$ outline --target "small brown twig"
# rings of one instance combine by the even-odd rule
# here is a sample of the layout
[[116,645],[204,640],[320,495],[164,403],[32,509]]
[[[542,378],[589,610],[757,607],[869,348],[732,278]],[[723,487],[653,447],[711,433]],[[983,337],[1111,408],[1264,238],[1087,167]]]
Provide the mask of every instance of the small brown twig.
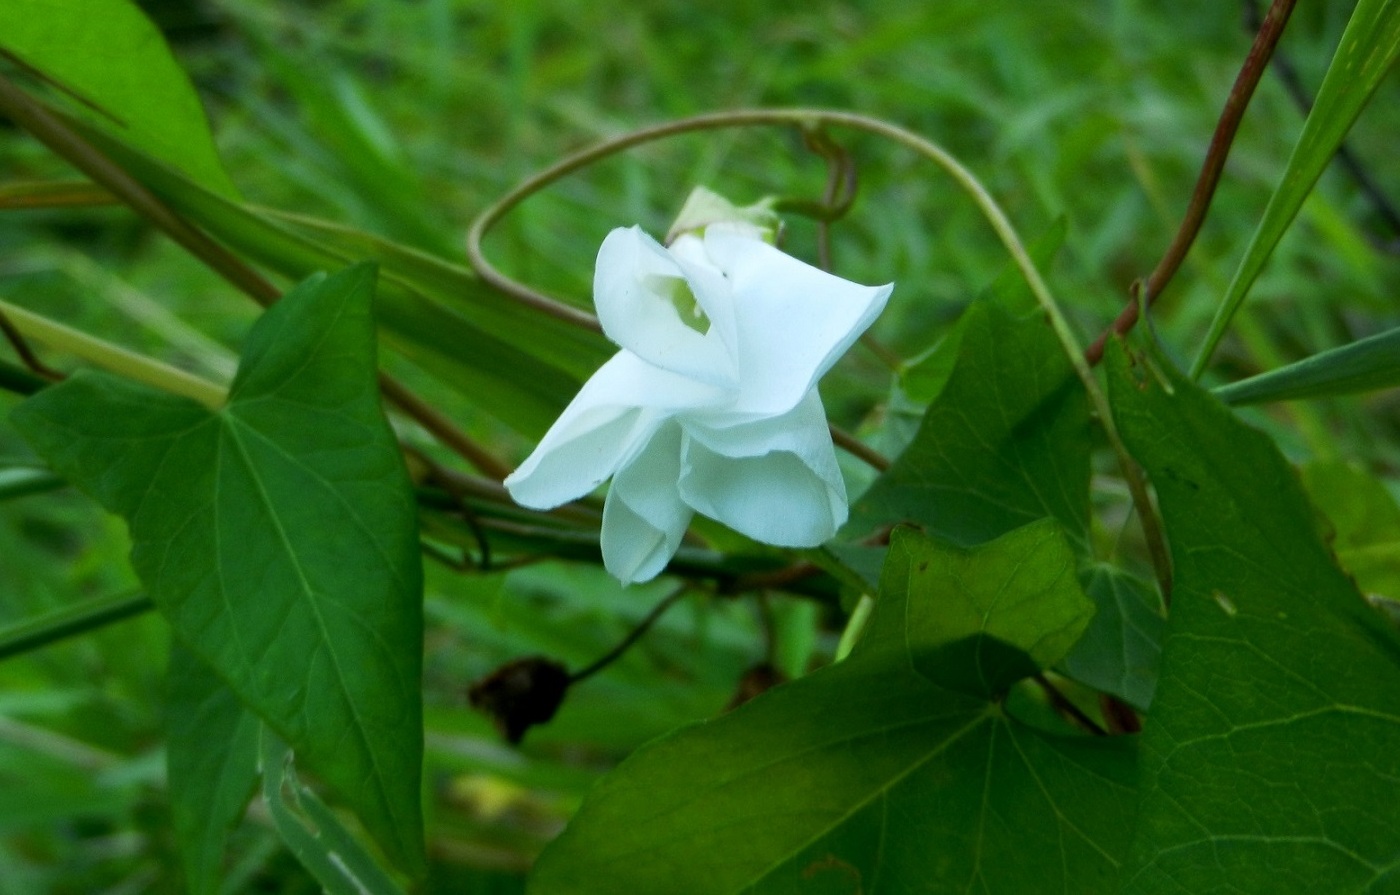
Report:
[[887,471],[891,465],[891,461],[882,454],[862,442],[852,434],[830,423],[829,427],[834,444],[879,472]]
[[568,679],[570,684],[578,683],[602,670],[617,660],[649,630],[666,612],[693,589],[692,584],[684,584],[678,587],[656,604],[648,614],[616,645],[607,653],[581,670],[569,674]]
[[1244,113],[1280,38],[1297,0],[1274,0],[1228,96],[1210,143],[1186,212],[1175,236],[1156,267],[1146,280],[1135,281],[1130,289],[1131,298],[1118,317],[1084,352],[1085,361],[1095,366],[1102,360],[1107,340],[1114,335],[1124,335],[1135,326],[1143,309],[1150,309],[1177,271],[1190,249],[1204,222]]
[[831,224],[845,214],[853,203],[858,189],[857,170],[853,156],[821,127],[803,129],[803,141],[807,148],[821,156],[827,162],[828,174],[822,200],[822,214],[817,217],[818,262],[821,269],[828,272],[832,269],[830,230]]
[[0,331],[14,349],[19,358],[28,369],[36,375],[51,382],[59,382],[65,378],[64,374],[49,367],[40,360],[25,338],[2,311],[0,311]]

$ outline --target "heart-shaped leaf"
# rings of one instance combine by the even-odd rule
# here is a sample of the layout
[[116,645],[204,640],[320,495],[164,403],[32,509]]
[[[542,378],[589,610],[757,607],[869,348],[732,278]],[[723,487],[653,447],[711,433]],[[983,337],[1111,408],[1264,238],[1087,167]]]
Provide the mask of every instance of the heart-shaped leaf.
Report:
[[[967,629],[967,603],[953,595],[968,581],[1001,582],[1001,598],[985,608],[1001,636],[982,641],[1036,669],[1031,652],[1057,662],[1088,601],[1073,583],[1073,553],[1055,525],[1042,521],[967,554],[935,544],[917,532],[903,531],[891,545],[891,560],[868,632],[848,660],[763,694],[723,718],[686,728],[643,747],[594,789],[575,819],[538,862],[528,890],[536,895],[607,892],[768,893],[1041,892],[1112,893],[1131,831],[1134,746],[1131,739],[1048,736],[1008,716],[996,702],[935,684],[946,668],[949,624]],[[1021,569],[1012,548],[1029,546],[1043,556]],[[1044,621],[1017,624],[1011,616],[1022,612]],[[1069,568],[1068,587],[1049,569]]]
[[1362,598],[1321,542],[1297,475],[1266,436],[1240,423],[1224,406],[1158,359],[1155,373],[1136,376],[1122,346],[1110,349],[1110,396],[1122,438],[1155,484],[1172,553],[1175,582],[1156,695],[1144,732],[1140,815],[1126,893],[1317,892],[1393,891],[1400,854],[1400,638]]
[[108,375],[83,372],[25,401],[12,414],[15,425],[54,468],[128,522],[133,543],[132,563],[154,601],[184,642],[225,680],[245,703],[294,747],[306,767],[323,777],[355,811],[391,857],[410,868],[421,862],[421,570],[413,497],[397,443],[378,403],[373,317],[374,268],[362,265],[331,277],[314,276],[272,307],[251,330],[226,406],[217,410]]

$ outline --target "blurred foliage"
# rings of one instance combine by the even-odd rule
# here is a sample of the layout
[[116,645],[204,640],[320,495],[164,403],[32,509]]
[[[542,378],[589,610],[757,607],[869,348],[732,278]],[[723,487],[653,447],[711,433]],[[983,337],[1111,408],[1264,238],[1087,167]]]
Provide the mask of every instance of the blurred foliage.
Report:
[[[470,217],[521,178],[575,148],[665,118],[736,106],[801,105],[853,108],[930,135],[972,166],[1028,236],[1067,226],[1050,279],[1084,333],[1092,334],[1122,306],[1130,281],[1149,272],[1176,227],[1221,103],[1249,45],[1240,3],[1092,0],[1069,7],[994,0],[957,0],[900,7],[875,2],[575,4],[566,0],[278,3],[273,0],[145,0],[203,95],[226,168],[245,198],[262,205],[342,221],[457,261]],[[830,658],[841,621],[833,613],[691,595],[623,659],[573,690],[556,718],[512,750],[466,702],[466,685],[511,658],[544,653],[578,669],[610,650],[666,592],[662,585],[622,589],[591,565],[539,566],[467,577],[428,563],[425,670],[430,892],[507,893],[601,773],[646,740],[724,709],[746,669],[767,658],[766,635],[775,629],[797,672]],[[148,616],[0,664],[0,893],[181,891],[163,774],[161,705],[168,632]],[[124,209],[7,212],[0,216],[0,297],[209,376],[224,373],[258,309]],[[823,187],[824,164],[784,131],[726,131],[656,143],[589,169],[525,203],[486,243],[498,266],[535,285],[586,302],[594,251],[609,228],[636,223],[660,233],[696,182],[746,203],[767,194],[816,197]],[[874,335],[906,360],[927,352],[1005,267],[1005,253],[970,202],[922,161],[870,137],[841,135],[858,160],[862,187],[852,214],[835,228],[835,267],[854,281],[900,283]],[[1260,279],[1210,375],[1235,380],[1400,325],[1400,269],[1381,250],[1398,241],[1351,179],[1334,170],[1326,174]],[[1193,353],[1301,129],[1302,115],[1278,81],[1267,77],[1248,114],[1200,241],[1151,321],[1165,353],[1183,362]],[[124,528],[75,494],[62,493],[0,502],[0,625],[33,616],[77,598],[133,589]],[[1348,460],[1394,492],[1400,473],[1400,405],[1393,391],[1248,411],[1294,459]],[[823,386],[832,419],[855,429],[898,415],[888,370],[874,354],[857,350]],[[261,821],[236,837],[227,892],[317,890]],[[1354,4],[1302,4],[1279,49],[1315,89]],[[1362,117],[1349,142],[1384,190],[1400,197],[1400,169],[1390,163],[1400,104],[1379,100]],[[524,441],[401,361],[390,366],[507,456],[523,457]],[[7,181],[73,176],[35,141],[5,124],[0,149]],[[816,227],[793,219],[786,248],[813,258]],[[4,427],[0,456],[26,458],[28,449]],[[1097,508],[1125,505],[1112,483],[1099,483]],[[1339,525],[1341,552],[1369,547],[1362,535]],[[1094,537],[1113,542],[1110,513]],[[1367,581],[1392,580],[1368,564]],[[0,394],[0,414],[18,400]],[[1394,74],[1380,92],[1394,99]]]

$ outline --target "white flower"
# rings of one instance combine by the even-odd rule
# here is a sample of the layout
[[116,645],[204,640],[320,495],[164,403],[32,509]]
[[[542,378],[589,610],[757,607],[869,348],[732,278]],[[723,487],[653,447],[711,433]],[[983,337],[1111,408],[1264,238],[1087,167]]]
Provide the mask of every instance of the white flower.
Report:
[[545,510],[581,497],[612,477],[603,517],[601,544],[605,567],[624,583],[646,581],[659,573],[674,554],[695,511],[756,540],[780,546],[813,547],[831,538],[847,517],[847,500],[816,382],[881,312],[893,286],[862,287],[800,262],[757,238],[753,229],[711,223],[701,236],[687,233],[665,248],[636,227],[611,231],[599,249],[594,282],[595,305],[605,334],[622,349],[592,376],[524,463],[504,481],[514,499],[524,506]]

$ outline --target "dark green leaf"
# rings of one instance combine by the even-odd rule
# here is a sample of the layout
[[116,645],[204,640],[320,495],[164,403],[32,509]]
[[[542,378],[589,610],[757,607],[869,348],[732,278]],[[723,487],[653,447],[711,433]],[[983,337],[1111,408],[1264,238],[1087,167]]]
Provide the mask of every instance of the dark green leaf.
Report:
[[[990,701],[938,687],[925,674],[948,639],[941,625],[960,620],[963,608],[946,598],[960,583],[984,577],[1006,581],[1005,605],[1026,605],[1043,586],[1030,576],[1006,578],[1005,544],[974,552],[958,578],[891,574],[866,637],[847,661],[769,691],[725,717],[682,730],[644,747],[596,787],[566,831],[541,857],[530,885],[536,895],[608,892],[766,893],[1041,892],[1110,893],[1130,832],[1134,752],[1130,739],[1054,738],[1016,722]],[[912,559],[939,551],[911,532],[899,538]],[[1039,525],[1011,537],[1042,542],[1048,530]],[[1012,635],[1027,649],[1031,626]],[[1063,543],[1054,551],[1070,557]]]
[[[900,383],[907,397],[918,404],[926,404],[934,400],[950,377],[958,356],[962,330],[968,319],[966,315],[931,348],[909,363],[900,372]],[[1021,270],[1010,260],[978,298],[978,302],[991,301],[1017,313],[1030,312],[1037,304]],[[1048,231],[1037,238],[1026,250],[1038,270],[1047,271],[1064,242],[1067,231],[1067,219],[1061,215]]]
[[1237,421],[1222,405],[1172,370],[1160,378],[1133,369],[1121,345],[1111,350],[1110,394],[1119,427],[1131,452],[1146,468],[1157,491],[1174,564],[1174,599],[1161,661],[1159,686],[1145,730],[1140,816],[1126,891],[1137,893],[1334,892],[1393,889],[1400,860],[1400,764],[1400,641],[1337,568],[1316,533],[1313,512],[1292,469],[1267,437]]
[[1085,590],[1097,606],[1097,611],[1081,638],[1063,662],[1064,671],[1077,680],[1094,688],[1121,698],[1140,710],[1146,710],[1150,707],[1157,680],[1158,665],[1165,622],[1155,586],[1110,566],[1098,566],[1091,573]]
[[157,605],[183,639],[349,803],[394,859],[411,866],[422,857],[419,781],[421,754],[421,578],[412,493],[396,442],[378,404],[371,305],[373,268],[361,266],[329,278],[312,278],[270,309],[252,329],[227,406],[219,411],[102,374],[80,373],[26,401],[12,415],[18,428],[57,470],[127,520],[133,541],[132,562]]
[[167,768],[169,792],[175,830],[179,837],[189,891],[195,895],[217,894],[222,873],[224,848],[229,833],[244,813],[256,786],[260,721],[240,703],[233,691],[202,661],[177,641],[172,648],[169,671]]
[[996,302],[978,302],[970,307],[963,322],[957,364],[945,387],[926,413],[915,440],[855,506],[845,531],[859,535],[880,524],[908,520],[919,524],[939,539],[965,547],[982,543],[1047,515],[1058,519],[1077,542],[1084,543],[1087,528],[1090,437],[1086,396],[1061,348],[1039,310],[1015,315]]
[[[161,35],[136,4],[123,0],[7,0],[0,4],[0,47],[102,111],[86,116],[156,158],[179,169],[207,189],[228,197],[237,193],[222,166],[198,95]],[[91,111],[77,101],[71,106],[78,111]]]
[[1059,524],[1045,518],[970,551],[940,544],[909,529],[895,530],[879,586],[882,601],[891,593],[915,594],[919,598],[903,600],[904,616],[899,619],[889,612],[877,613],[867,635],[874,649],[905,646],[906,631],[919,631],[919,651],[912,657],[918,671],[931,682],[957,691],[990,698],[1003,694],[1010,685],[1062,660],[1090,622],[1095,607],[1077,584],[1075,556]]

